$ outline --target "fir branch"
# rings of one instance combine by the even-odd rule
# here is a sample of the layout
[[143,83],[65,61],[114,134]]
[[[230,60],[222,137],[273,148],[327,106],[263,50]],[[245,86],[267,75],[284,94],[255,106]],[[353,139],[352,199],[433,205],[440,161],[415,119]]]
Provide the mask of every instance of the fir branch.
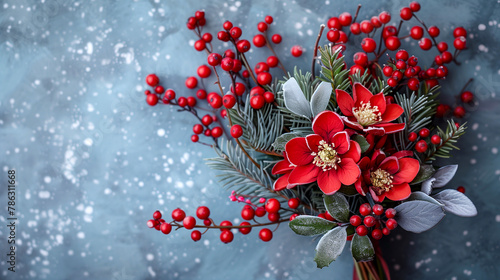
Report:
[[453,149],[459,150],[459,148],[454,145],[458,140],[460,136],[464,135],[466,128],[466,122],[457,128],[453,120],[447,120],[447,127],[445,132],[439,127],[437,127],[438,131],[438,134],[441,138],[441,144],[438,146],[430,145],[425,153],[426,157],[423,162],[430,162],[436,159],[436,157],[449,158],[450,154]]
[[326,82],[331,82],[333,90],[338,89],[347,90],[350,86],[348,77],[349,69],[342,69],[345,67],[344,56],[340,52],[340,48],[333,52],[331,47],[327,45],[319,49],[321,56],[321,65],[322,63],[321,71],[322,77],[320,79]]

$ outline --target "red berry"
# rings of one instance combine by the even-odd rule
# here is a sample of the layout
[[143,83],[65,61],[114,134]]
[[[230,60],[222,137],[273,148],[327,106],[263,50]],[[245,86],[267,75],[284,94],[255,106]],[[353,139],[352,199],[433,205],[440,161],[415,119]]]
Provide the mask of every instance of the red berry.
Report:
[[152,93],[150,90],[145,90],[145,92],[144,92],[146,96]]
[[386,11],[384,11],[379,14],[379,19],[381,23],[385,24],[389,23],[391,19],[391,15]]
[[255,72],[257,75],[263,72],[268,72],[269,70],[269,66],[264,62],[260,62],[256,64],[254,68]]
[[392,77],[394,79],[397,81],[401,81],[401,80],[403,77],[403,73],[399,71],[394,71]]
[[195,218],[191,216],[188,216],[183,219],[183,226],[187,229],[193,229],[196,224],[196,222]]
[[365,67],[367,65],[368,61],[368,57],[366,53],[362,52],[356,52],[353,57],[354,63],[363,67]]
[[297,198],[292,198],[288,200],[288,206],[292,209],[296,209],[298,208],[300,204],[300,200]]
[[344,26],[349,26],[351,24],[352,20],[352,16],[351,14],[347,12],[342,12],[344,13],[340,14],[338,18],[341,25]]
[[303,51],[302,47],[297,45],[291,48],[291,52],[292,56],[296,57],[300,57],[302,55]]
[[408,52],[404,50],[400,50],[396,53],[395,57],[397,61],[398,60],[407,61],[409,57]]
[[225,231],[223,231],[220,236],[220,240],[224,243],[227,243],[225,244],[232,242],[234,238],[234,234],[231,231],[227,230]]
[[444,52],[448,50],[448,44],[445,42],[441,42],[437,44],[437,48],[440,52]]
[[405,70],[407,65],[406,66],[406,62],[402,60],[398,60],[395,65],[397,69],[401,70]]
[[464,107],[462,106],[457,106],[453,111],[453,115],[458,118],[462,118],[464,117],[466,112],[465,111]]
[[453,35],[455,38],[463,36],[464,37],[466,37],[467,33],[467,31],[462,27],[458,27],[454,29],[453,34]]
[[268,28],[268,25],[264,22],[259,22],[257,25],[257,29],[261,32],[265,32]]
[[229,34],[225,31],[219,31],[217,35],[217,38],[221,41],[225,42],[229,41]]
[[264,98],[266,102],[266,103],[270,103],[274,102],[275,98],[274,94],[271,92],[265,92],[264,94]]
[[372,210],[371,206],[369,205],[371,204],[365,203],[361,205],[359,209],[360,213],[362,216],[366,216],[370,214],[371,214]]
[[197,100],[193,97],[191,96],[187,98],[187,100],[188,106],[192,107],[196,106],[197,102]]
[[242,34],[242,32],[241,28],[237,27],[232,27],[234,28],[231,28],[229,32],[230,36],[234,39],[238,39]]
[[218,127],[214,127],[213,129],[212,127],[211,133],[212,137],[217,138],[221,136],[222,136],[223,132],[222,128]]
[[364,38],[361,43],[362,48],[366,53],[370,53],[375,51],[376,47],[376,43],[374,39],[370,38]]
[[266,214],[266,210],[265,207],[264,207],[260,206],[262,207],[257,207],[255,210],[255,215],[258,217],[262,217]]
[[194,48],[198,51],[203,51],[206,47],[206,42],[204,40],[200,39],[201,40],[197,40],[194,44]]
[[[341,43],[342,44],[347,43],[348,39],[347,34],[345,32],[341,31],[339,31],[340,35],[340,37],[337,42],[337,43]],[[341,47],[340,45],[339,47]],[[345,47],[344,45],[343,47]]]
[[171,224],[167,223],[162,223],[160,226],[160,231],[165,234],[169,234],[171,232],[172,228]]
[[368,230],[364,225],[360,225],[356,227],[356,233],[360,236],[364,236],[368,234]]
[[262,47],[266,45],[266,40],[265,36],[261,34],[258,34],[253,37],[253,44],[257,47]]
[[462,101],[462,102],[467,103],[471,102],[472,101],[474,97],[473,93],[469,91],[467,91],[463,92],[460,96],[460,97]]
[[226,94],[223,98],[223,105],[224,107],[229,109],[233,108],[237,101],[233,94]]
[[154,90],[155,90],[156,93],[161,94],[165,92],[165,90],[163,86],[157,85],[159,86],[156,86]]
[[430,28],[429,26],[428,32],[431,37],[435,37],[439,36],[440,32],[439,28],[435,26],[431,26]]
[[423,38],[419,41],[419,45],[421,49],[425,50],[429,50],[432,46],[432,41],[428,38]]
[[210,129],[206,129],[204,133],[205,136],[210,137],[211,135],[211,130]]
[[374,217],[372,216],[366,216],[363,220],[364,225],[368,227],[373,227],[375,225],[376,221]]
[[228,57],[234,59],[236,58],[236,56],[234,52],[230,49],[227,49],[224,53],[224,57]]
[[202,65],[198,67],[197,72],[198,76],[202,78],[208,78],[211,74],[211,69],[206,65]]
[[321,219],[326,219],[326,217],[324,213],[320,213],[319,215],[318,213],[318,217],[323,218]]
[[408,139],[408,140],[412,142],[416,141],[417,137],[418,137],[417,133],[413,132],[411,132],[410,134],[409,132]]
[[201,238],[201,234],[202,235],[200,231],[196,230],[195,229],[192,233],[191,231],[191,239],[196,242],[197,240],[198,242]]
[[329,19],[327,23],[327,27],[330,29],[335,29],[340,30],[342,29],[342,25],[338,17],[333,17]]
[[251,46],[249,41],[247,40],[239,40],[236,45],[237,49],[240,53],[244,53],[250,50]]
[[448,71],[447,67],[442,65],[441,67],[440,65],[436,71],[436,76],[440,78],[446,77],[448,75]]
[[243,208],[241,212],[241,215],[244,220],[251,220],[253,219],[255,215],[255,210],[251,207],[247,207],[249,208]]
[[210,215],[210,211],[208,207],[204,206],[201,206],[197,208],[196,215],[199,219],[204,219],[202,220],[208,219],[209,215]]
[[360,73],[360,75],[363,75],[365,71],[365,68],[359,65],[354,65],[350,67],[349,75],[353,75],[357,73]]
[[328,31],[326,35],[327,39],[331,42],[337,42],[340,37],[340,32],[336,29],[332,29]]
[[153,228],[157,226],[159,223],[158,221],[152,219],[147,221],[147,225],[149,228]]
[[432,88],[440,84],[439,83],[436,79],[430,79],[425,81],[427,86],[427,88],[431,89]]
[[401,19],[405,20],[406,21],[410,20],[411,19],[413,15],[412,11],[409,7],[405,7],[400,10],[400,15]]
[[292,221],[297,217],[300,215],[296,213],[292,214],[290,217],[290,221]]
[[268,200],[267,201],[265,205],[265,210],[269,213],[276,213],[279,211],[280,207],[280,202],[276,199],[272,198]]
[[458,50],[462,50],[466,48],[466,38],[464,36],[460,36],[460,37],[455,38],[454,43],[453,42],[455,48]]
[[413,26],[410,31],[410,35],[413,39],[418,40],[419,40],[423,37],[424,33],[424,31],[422,27],[418,26]]
[[417,142],[415,146],[416,151],[420,153],[425,153],[423,152],[427,151],[428,145],[425,141],[426,140],[421,140]]
[[373,207],[373,212],[374,214],[379,216],[383,214],[384,213],[384,209],[382,205],[378,204],[375,204]]
[[205,12],[203,11],[196,11],[195,14],[195,18],[199,20],[199,19],[203,19],[205,16]]
[[236,124],[231,127],[230,133],[233,138],[238,138],[242,136],[243,134],[243,130],[241,126],[237,124]]
[[193,127],[193,132],[196,134],[200,134],[202,133],[204,128],[203,127],[201,124],[195,124]]
[[390,230],[394,230],[397,226],[397,221],[394,219],[391,218],[386,221],[386,227]]
[[213,38],[212,34],[208,33],[206,33],[202,35],[202,39],[207,43],[210,43],[211,42]]
[[275,56],[269,56],[266,61],[266,62],[269,67],[274,67],[278,66],[279,62],[279,59]]
[[430,130],[427,128],[422,128],[419,132],[419,136],[423,138],[425,138],[429,136],[430,134]]
[[378,17],[374,16],[370,19],[370,21],[373,26],[373,27],[378,28],[379,28],[383,25],[382,24]]
[[441,137],[438,135],[433,135],[431,138],[431,143],[435,145],[439,145],[441,141]]
[[233,26],[232,22],[228,21],[227,21],[223,23],[223,28],[228,31],[229,30],[233,27]]
[[391,76],[393,72],[393,68],[389,66],[385,66],[383,69],[383,72],[384,76],[389,77]]
[[389,235],[390,234],[390,230],[387,228],[383,228],[382,231],[383,235]]
[[327,210],[324,214],[325,218],[330,221],[335,221],[335,220],[330,214]]
[[210,55],[209,53],[207,60],[208,64],[212,66],[216,66],[220,64],[222,59],[222,56],[216,53],[211,53]]
[[382,37],[385,39],[391,36],[397,36],[398,30],[393,26],[385,26],[382,32]]
[[[410,67],[406,69],[404,75],[409,78],[414,76],[417,75],[417,71],[416,67]],[[419,83],[418,79],[417,82],[418,83]]]
[[272,24],[273,20],[273,17],[268,15],[268,16],[265,17],[265,22],[268,24]]
[[159,78],[154,74],[149,74],[146,78],[146,82],[149,86],[153,87],[157,85],[159,82]]
[[453,55],[448,51],[445,51],[441,54],[442,60],[444,63],[450,63],[453,59]]
[[280,218],[280,214],[278,213],[269,213],[268,216],[268,220],[272,222],[278,222]]
[[359,23],[355,22],[356,23],[351,24],[350,29],[351,33],[355,35],[359,35],[361,32],[361,28]]
[[371,22],[367,20],[363,20],[360,24],[361,32],[365,33],[366,34],[371,33],[369,32],[373,31],[374,27]]
[[233,68],[234,64],[233,59],[229,57],[226,57],[222,59],[221,64],[221,68],[226,71],[231,71]]
[[277,44],[281,43],[282,39],[282,36],[278,34],[274,34],[271,38],[271,39],[273,43]]
[[195,143],[199,141],[199,136],[195,134],[196,135],[192,135],[191,137],[191,141]]
[[252,88],[250,92],[250,96],[254,96],[259,95],[263,96],[265,92],[265,91],[262,87],[258,86],[256,86]]
[[257,75],[257,82],[262,85],[267,85],[271,83],[272,81],[272,75],[270,73],[266,72],[262,72]]
[[273,235],[272,231],[266,228],[262,228],[259,233],[259,237],[262,241],[267,242],[271,240],[273,236]]
[[148,94],[146,97],[146,102],[151,106],[155,106],[158,102],[158,96],[155,94]]
[[449,112],[451,108],[450,107],[449,105],[441,104],[437,106],[436,111],[436,116],[438,117],[442,117]]
[[396,210],[392,208],[388,208],[385,212],[386,217],[389,218],[394,218],[396,214]]
[[221,107],[222,107],[223,102],[222,98],[219,94],[215,93],[210,93],[208,97],[208,101],[211,107],[217,109]]
[[257,110],[261,108],[266,104],[265,99],[264,97],[260,95],[257,95],[250,98],[250,103],[251,107]]
[[[250,233],[252,228],[250,227],[243,227],[239,228],[240,233],[241,233],[245,235]],[[240,223],[240,226],[248,226],[252,225],[248,222],[244,222]]]
[[408,62],[407,62],[409,66],[416,66],[418,63],[418,58],[414,56],[411,56],[408,60]]
[[371,234],[373,239],[378,240],[379,240],[383,237],[383,233],[381,229],[374,229]]
[[417,12],[419,11],[421,7],[419,3],[414,1],[415,2],[411,2],[409,6],[412,12]]
[[465,188],[463,186],[459,186],[457,189],[457,191],[462,192],[460,193],[465,193]]
[[207,114],[208,115],[204,115],[201,120],[202,124],[206,126],[209,126],[213,121],[212,117],[211,116]]
[[361,217],[357,215],[353,215],[352,217],[351,215],[350,221],[349,219],[351,225],[355,227],[359,226],[360,225],[362,221]]

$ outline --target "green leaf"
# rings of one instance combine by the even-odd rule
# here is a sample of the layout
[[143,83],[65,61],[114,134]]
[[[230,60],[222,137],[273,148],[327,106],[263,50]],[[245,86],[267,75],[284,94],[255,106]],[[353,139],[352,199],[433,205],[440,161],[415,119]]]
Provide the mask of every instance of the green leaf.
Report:
[[292,139],[298,137],[298,135],[294,133],[285,133],[278,137],[272,145],[275,150],[278,151],[284,151],[286,143]]
[[362,135],[357,134],[352,136],[352,140],[356,142],[360,145],[361,149],[361,153],[363,153],[367,151],[370,146],[370,145],[367,141]]
[[328,220],[319,217],[306,215],[300,215],[293,220],[289,223],[289,227],[297,234],[307,236],[312,236],[325,233],[337,226],[337,224]]
[[432,176],[435,172],[435,170],[432,165],[420,165],[420,168],[418,173],[411,183],[410,184],[412,185],[420,183],[432,177]]
[[341,194],[337,193],[336,193],[332,195],[325,195],[324,198],[324,203],[325,207],[330,215],[336,220],[342,222],[347,222],[349,219],[349,205],[346,198]]
[[368,236],[360,236],[357,234],[355,234],[352,240],[351,245],[351,251],[352,255],[357,262],[364,261],[369,261],[373,260],[375,253],[373,246]]
[[314,260],[316,263],[318,268],[322,268],[330,265],[342,252],[346,242],[347,235],[345,227],[338,227],[331,230],[322,237],[318,243],[316,247],[316,254]]

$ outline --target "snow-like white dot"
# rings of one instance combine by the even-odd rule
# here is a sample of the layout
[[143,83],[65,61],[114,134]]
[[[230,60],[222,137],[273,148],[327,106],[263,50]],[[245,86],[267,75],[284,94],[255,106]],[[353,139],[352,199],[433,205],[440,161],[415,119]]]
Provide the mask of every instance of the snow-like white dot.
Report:
[[161,137],[163,137],[165,134],[165,130],[163,129],[158,129],[157,131],[157,135]]
[[83,232],[78,232],[77,235],[78,238],[83,239],[85,238],[85,233]]
[[478,30],[482,31],[486,29],[486,25],[484,24],[479,24],[478,26]]
[[40,191],[39,193],[39,197],[42,199],[46,199],[50,198],[50,192],[48,191]]
[[48,184],[51,182],[51,177],[47,176],[44,177],[44,182]]

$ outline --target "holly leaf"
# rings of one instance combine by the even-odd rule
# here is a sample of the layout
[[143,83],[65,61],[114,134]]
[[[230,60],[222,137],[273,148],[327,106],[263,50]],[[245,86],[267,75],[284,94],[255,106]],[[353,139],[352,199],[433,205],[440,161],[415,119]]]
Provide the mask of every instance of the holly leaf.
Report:
[[297,134],[293,133],[285,133],[276,138],[275,142],[272,144],[273,148],[277,151],[285,151],[285,147],[287,142],[294,138],[299,137]]
[[440,192],[433,196],[436,200],[443,204],[445,210],[459,216],[466,217],[471,217],[477,215],[477,210],[475,206],[471,200],[466,196],[462,193],[456,190],[447,189]]
[[413,192],[407,200],[407,201],[411,201],[416,200],[425,201],[441,206],[445,206],[432,197],[425,193],[424,192],[416,191],[417,192]]
[[353,257],[357,262],[364,261],[369,261],[373,260],[375,253],[374,249],[369,237],[365,235],[366,236],[359,236],[358,234],[354,234],[353,238],[351,242],[351,252]]
[[316,254],[314,260],[316,263],[318,268],[322,268],[330,265],[342,252],[346,242],[347,235],[345,227],[338,227],[333,229],[328,232],[321,238],[316,247]]
[[425,231],[430,229],[438,223],[445,215],[442,207],[433,203],[425,201],[414,200],[414,201],[405,202],[395,207],[396,212],[397,210],[396,219],[399,225],[404,229],[411,232],[418,233]]
[[366,138],[361,135],[357,134],[354,134],[351,139],[359,144],[361,149],[361,153],[363,153],[367,151],[370,146],[371,145],[367,142]]
[[310,105],[313,116],[315,116],[324,111],[325,111],[329,102],[332,91],[332,88],[331,83],[323,82],[321,82],[314,92],[311,98],[311,102]]
[[417,184],[422,182],[432,177],[432,176],[435,172],[435,170],[432,165],[420,165],[420,168],[418,173],[411,183],[409,184],[412,185]]
[[443,187],[452,179],[456,172],[458,168],[458,165],[449,165],[441,168],[437,170],[435,174],[431,176],[437,180],[432,184],[432,188],[439,188]]
[[294,77],[289,79],[283,85],[283,95],[284,99],[285,107],[292,112],[297,115],[299,115],[309,119],[312,115],[312,114],[309,102],[305,97],[297,82]]
[[338,193],[338,192],[332,195],[324,195],[323,201],[326,209],[331,216],[337,221],[343,222],[347,222],[349,219],[349,205],[346,198],[341,194]]
[[312,236],[326,233],[333,228],[337,226],[337,224],[328,220],[319,217],[306,215],[300,215],[293,220],[289,223],[289,227],[297,234],[307,236]]

